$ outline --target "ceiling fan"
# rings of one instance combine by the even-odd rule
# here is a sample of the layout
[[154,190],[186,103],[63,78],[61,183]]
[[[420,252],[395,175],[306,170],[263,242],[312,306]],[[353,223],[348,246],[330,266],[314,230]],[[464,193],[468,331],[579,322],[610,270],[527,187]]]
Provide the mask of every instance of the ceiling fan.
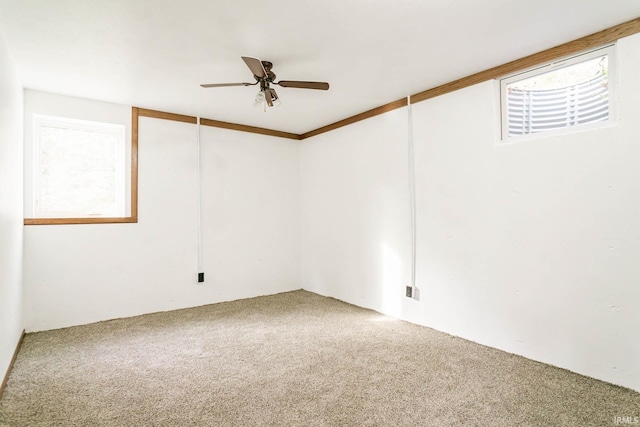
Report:
[[329,90],[329,83],[323,82],[297,81],[293,81],[283,80],[276,82],[276,76],[272,69],[273,64],[268,61],[262,61],[258,58],[242,56],[242,58],[253,74],[256,81],[255,83],[225,83],[201,84],[201,87],[206,88],[236,86],[251,86],[260,84],[260,91],[256,96],[255,101],[256,105],[264,104],[266,111],[266,106],[272,107],[280,104],[280,100],[274,89],[269,86],[272,84],[287,87],[308,89],[325,90]]

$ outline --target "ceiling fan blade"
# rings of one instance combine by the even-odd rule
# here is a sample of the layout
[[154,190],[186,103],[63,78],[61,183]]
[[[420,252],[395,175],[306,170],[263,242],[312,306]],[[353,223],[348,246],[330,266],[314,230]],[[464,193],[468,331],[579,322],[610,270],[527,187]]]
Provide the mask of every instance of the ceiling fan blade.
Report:
[[260,59],[252,57],[247,57],[243,56],[242,58],[253,74],[259,78],[265,78],[266,72]]
[[200,86],[204,88],[224,87],[237,86],[250,86],[256,84],[254,83],[218,83],[216,84],[201,84]]
[[265,97],[267,104],[269,107],[273,107],[273,105],[272,94],[271,94],[269,89],[267,89],[263,92],[265,92]]
[[302,88],[308,89],[327,90],[329,89],[329,83],[323,82],[319,82],[297,81],[280,81],[275,83],[283,87]]

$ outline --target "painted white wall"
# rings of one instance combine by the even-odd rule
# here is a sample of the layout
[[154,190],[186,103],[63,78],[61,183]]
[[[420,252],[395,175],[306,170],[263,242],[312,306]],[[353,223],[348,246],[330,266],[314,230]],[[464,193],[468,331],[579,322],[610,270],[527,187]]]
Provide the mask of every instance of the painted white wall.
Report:
[[218,301],[252,297],[300,289],[300,202],[299,141],[264,136],[202,126],[201,131],[203,261],[206,282],[213,283]]
[[[277,138],[201,129],[202,164],[204,284],[197,284],[197,171],[196,125],[141,117],[139,127],[139,222],[135,224],[25,226],[25,303],[27,331],[45,330],[146,313],[196,306],[222,301],[292,290],[300,288],[298,271],[290,266],[298,264],[299,244],[297,238],[299,217],[298,146]],[[58,105],[65,110],[49,113],[105,122],[121,109],[130,111],[129,107],[32,92],[25,99],[25,112],[40,112],[44,106]],[[31,116],[25,114],[25,126],[30,126]],[[91,117],[77,114],[92,111]],[[53,96],[58,102],[50,102]]]
[[397,297],[410,280],[409,246],[410,242],[407,158],[407,120],[405,110],[396,110],[384,115],[327,133],[303,142],[301,146],[302,224],[302,243],[303,253],[301,266],[304,289],[400,317],[402,313],[402,299]]
[[614,127],[506,145],[498,144],[497,90],[494,82],[486,82],[415,105],[417,216],[417,280],[422,300],[416,301],[403,297],[409,273],[409,258],[406,151],[406,108],[303,142],[301,155],[303,255],[303,288],[431,327],[464,338],[640,391],[640,341],[637,336],[640,325],[640,270],[636,261],[640,258],[640,144],[640,97],[640,34],[618,42],[619,88],[619,123]]
[[0,33],[0,97],[0,382],[4,378],[23,329],[23,281],[22,277],[23,249],[23,235],[22,182],[23,162],[22,115],[23,91],[12,60],[8,52],[3,38]]

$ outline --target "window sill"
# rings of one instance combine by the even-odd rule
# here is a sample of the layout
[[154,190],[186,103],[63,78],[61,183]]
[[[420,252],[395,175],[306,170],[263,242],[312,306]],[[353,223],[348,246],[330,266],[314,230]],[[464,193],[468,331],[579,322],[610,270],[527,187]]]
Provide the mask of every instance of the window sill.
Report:
[[578,133],[587,132],[616,127],[618,124],[618,120],[613,118],[607,119],[609,120],[599,122],[584,124],[576,126],[570,126],[553,130],[522,135],[518,135],[510,136],[504,139],[499,139],[498,145],[506,145],[540,139],[566,136]]
[[92,218],[24,218],[24,225],[58,225],[81,224],[97,224],[120,223],[137,223],[137,217],[116,217],[112,218],[100,217],[96,217]]

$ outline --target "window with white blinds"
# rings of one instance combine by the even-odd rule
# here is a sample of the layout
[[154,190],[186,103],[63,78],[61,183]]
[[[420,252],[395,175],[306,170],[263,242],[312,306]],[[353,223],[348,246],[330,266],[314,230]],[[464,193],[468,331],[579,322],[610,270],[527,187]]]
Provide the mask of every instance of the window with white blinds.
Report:
[[516,75],[501,80],[502,140],[512,140],[521,136],[545,132],[562,133],[587,125],[605,122],[611,119],[613,110],[612,83],[611,74],[613,46],[603,48],[570,58],[565,59]]

